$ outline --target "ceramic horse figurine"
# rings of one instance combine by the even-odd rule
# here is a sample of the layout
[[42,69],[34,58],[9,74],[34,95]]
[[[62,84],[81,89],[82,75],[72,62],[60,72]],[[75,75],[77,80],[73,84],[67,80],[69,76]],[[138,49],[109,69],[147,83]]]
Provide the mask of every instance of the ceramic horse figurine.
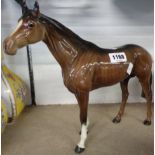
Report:
[[4,41],[4,50],[6,54],[12,55],[16,54],[17,49],[36,42],[42,41],[46,44],[53,55],[62,68],[62,73],[65,87],[74,94],[77,99],[79,105],[80,111],[81,133],[80,138],[80,142],[76,145],[75,150],[76,153],[80,153],[84,151],[85,147],[85,142],[87,138],[88,123],[87,114],[89,94],[90,91],[101,87],[114,85],[119,82],[122,90],[122,101],[119,112],[113,120],[114,123],[119,123],[124,112],[125,107],[128,96],[128,83],[131,78],[136,76],[139,80],[145,95],[147,102],[147,117],[144,121],[145,125],[151,125],[151,111],[152,93],[150,83],[152,63],[151,57],[147,51],[143,48],[137,45],[125,45],[116,49],[107,49],[101,48],[92,43],[82,39],[77,35],[69,29],[57,21],[44,15],[40,13],[39,9],[39,5],[37,1],[35,2],[34,9],[30,10],[26,5],[25,1],[22,1],[21,4],[23,12],[23,16],[19,20],[17,27],[13,33],[7,37]]

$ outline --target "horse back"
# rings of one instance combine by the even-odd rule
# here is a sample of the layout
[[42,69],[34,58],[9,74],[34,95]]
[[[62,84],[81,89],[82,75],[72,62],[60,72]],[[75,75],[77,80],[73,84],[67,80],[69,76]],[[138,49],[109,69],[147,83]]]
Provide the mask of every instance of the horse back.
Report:
[[[137,74],[137,69],[141,69],[138,72],[143,71],[145,66],[142,64],[146,64],[150,65],[150,56],[146,50],[141,47],[137,45],[127,45],[114,49],[104,49],[91,46],[91,48],[87,48],[87,50],[81,52],[73,63],[71,68],[67,74],[66,78],[65,78],[67,82],[66,86],[72,91],[77,90],[89,91],[100,87],[112,85],[124,80],[125,79],[129,76],[134,76]],[[117,63],[111,62],[109,54],[113,54],[112,53],[116,54],[123,53],[126,57],[126,61],[121,61]],[[127,72],[130,64],[134,65],[133,66],[130,73]]]

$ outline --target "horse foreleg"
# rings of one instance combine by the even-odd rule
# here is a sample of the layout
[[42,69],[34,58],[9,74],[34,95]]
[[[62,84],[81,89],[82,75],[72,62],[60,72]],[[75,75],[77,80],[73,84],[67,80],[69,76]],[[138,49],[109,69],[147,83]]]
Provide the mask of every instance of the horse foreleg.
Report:
[[114,119],[113,118],[113,123],[119,123],[121,120],[121,118],[124,113],[125,107],[128,97],[129,93],[128,92],[128,86],[129,78],[125,79],[125,80],[120,82],[120,84],[122,92],[122,102],[118,113]]
[[87,134],[89,122],[88,123],[87,116],[88,103],[89,97],[89,93],[80,93],[76,94],[76,96],[79,106],[80,110],[80,114],[81,130],[80,140],[79,142],[75,148],[75,152],[78,153],[80,153],[84,151],[85,149],[85,142],[87,138]]

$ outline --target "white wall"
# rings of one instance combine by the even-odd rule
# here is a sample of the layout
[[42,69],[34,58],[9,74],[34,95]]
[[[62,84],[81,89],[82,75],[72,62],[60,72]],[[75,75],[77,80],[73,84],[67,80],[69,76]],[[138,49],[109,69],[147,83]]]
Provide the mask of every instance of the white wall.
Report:
[[[139,44],[148,50],[153,57],[154,48],[153,45],[153,0],[146,1],[146,0],[134,0],[129,1],[127,0],[81,0],[77,1],[71,0],[63,0],[59,1],[53,0],[47,0],[45,1],[39,1],[41,12],[51,17],[56,19],[73,30],[75,32],[85,39],[93,42],[102,47],[110,48],[130,43]],[[35,84],[36,98],[37,104],[65,104],[76,103],[74,96],[64,87],[61,74],[61,70],[54,58],[43,43],[41,42],[31,46],[33,55],[32,54],[33,61]],[[14,28],[19,17],[20,17],[21,11],[18,5],[13,0],[2,0],[2,39],[6,37]],[[90,103],[118,103],[121,99],[121,93],[119,85],[99,89],[91,92],[90,99]],[[29,85],[29,81],[27,65],[26,49],[24,48],[19,50],[16,56],[6,56],[6,62],[10,68],[24,79]],[[130,93],[129,102],[145,102],[140,96],[141,88],[137,79],[132,79],[129,84],[129,89]],[[30,0],[26,0],[31,8],[34,1]]]

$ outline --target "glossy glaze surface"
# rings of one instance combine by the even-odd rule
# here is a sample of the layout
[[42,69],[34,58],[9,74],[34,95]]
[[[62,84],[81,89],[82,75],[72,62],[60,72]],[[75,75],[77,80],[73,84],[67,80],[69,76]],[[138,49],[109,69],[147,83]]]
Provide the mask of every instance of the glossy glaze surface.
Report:
[[[151,56],[149,54],[145,49],[137,45],[125,45],[120,47],[116,49],[107,49],[101,48],[90,42],[84,40],[74,33],[69,29],[57,21],[44,15],[40,13],[38,3],[35,3],[35,6],[33,10],[29,10],[24,4],[22,7],[24,14],[21,18],[19,24],[17,28],[10,36],[5,39],[4,44],[4,49],[6,53],[14,55],[17,49],[22,47],[39,41],[43,41],[48,47],[50,51],[60,65],[62,69],[62,73],[65,86],[75,95],[79,104],[80,110],[80,118],[81,124],[86,124],[87,120],[87,112],[89,96],[89,92],[100,87],[109,86],[120,82],[121,87],[122,91],[122,103],[119,112],[112,122],[120,122],[122,116],[124,112],[125,105],[128,97],[128,82],[131,77],[137,76],[141,84],[145,94],[147,102],[147,118],[145,124],[149,124],[151,121],[151,108],[152,94],[150,85],[150,81],[152,64]],[[124,62],[119,62],[115,63],[111,62],[110,58],[109,53],[118,53],[123,52],[125,55],[127,60]],[[128,68],[130,63],[132,63],[133,67],[130,74],[127,73]]]

